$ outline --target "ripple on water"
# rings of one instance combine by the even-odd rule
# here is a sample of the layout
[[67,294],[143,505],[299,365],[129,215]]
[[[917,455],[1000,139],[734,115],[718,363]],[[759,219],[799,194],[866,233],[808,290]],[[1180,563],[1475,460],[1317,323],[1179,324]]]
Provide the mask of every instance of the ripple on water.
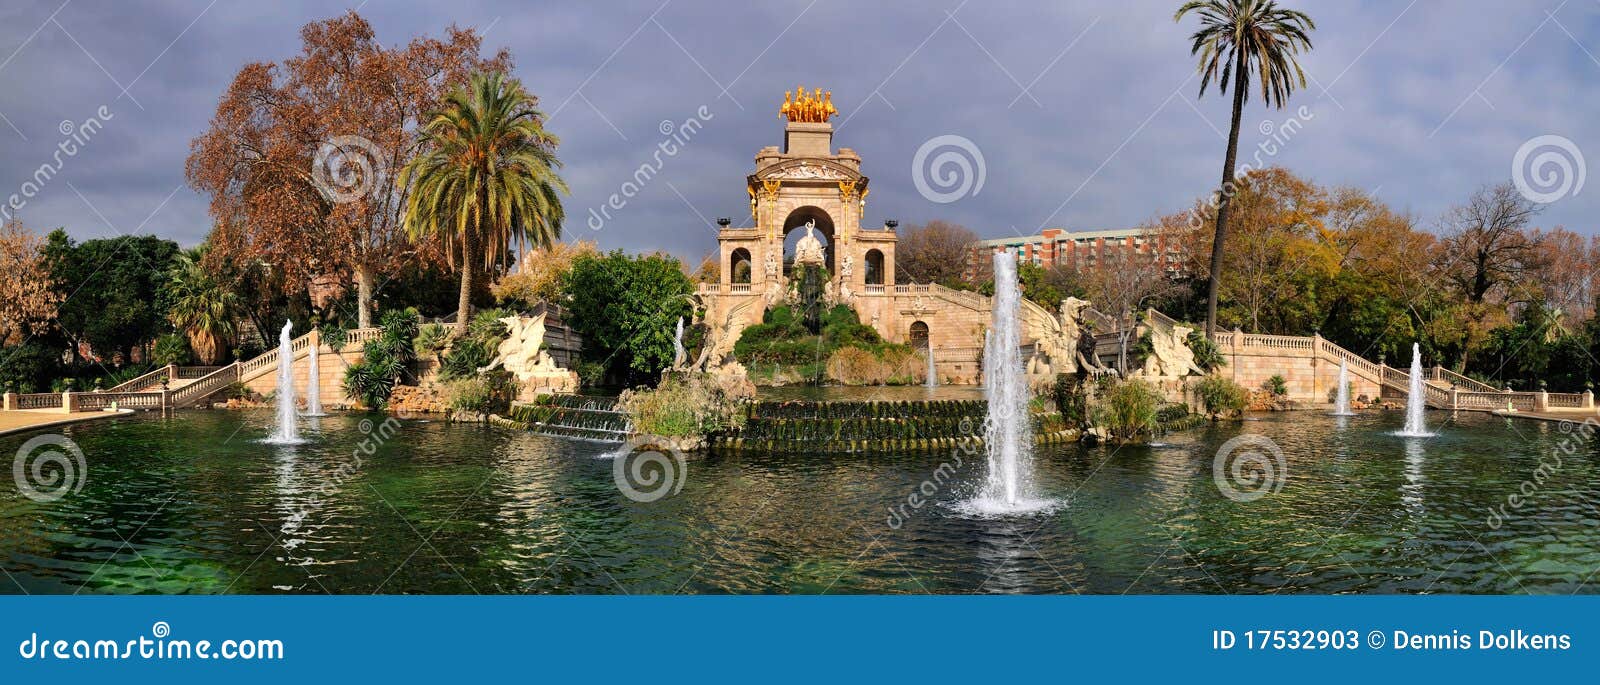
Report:
[[[1489,416],[1429,414],[1435,438],[1396,440],[1399,414],[1366,413],[1338,419],[1311,412],[1275,414],[1168,435],[1155,447],[1045,447],[1035,458],[1038,500],[1016,509],[976,500],[984,460],[959,453],[880,455],[737,455],[692,458],[680,494],[652,503],[631,502],[618,491],[607,454],[616,448],[479,426],[405,420],[390,439],[365,444],[359,416],[333,415],[307,426],[301,446],[266,446],[252,440],[271,431],[272,413],[204,412],[116,419],[63,429],[89,457],[89,475],[81,492],[50,504],[0,492],[0,562],[17,582],[5,591],[129,593],[471,593],[785,593],[951,593],[1594,592],[1584,580],[1600,562],[1600,476],[1594,442],[1544,424],[1516,424]],[[1250,503],[1227,499],[1212,479],[1218,446],[1244,432],[1263,435],[1281,448],[1282,489]],[[0,453],[16,449],[27,436],[0,438]]]

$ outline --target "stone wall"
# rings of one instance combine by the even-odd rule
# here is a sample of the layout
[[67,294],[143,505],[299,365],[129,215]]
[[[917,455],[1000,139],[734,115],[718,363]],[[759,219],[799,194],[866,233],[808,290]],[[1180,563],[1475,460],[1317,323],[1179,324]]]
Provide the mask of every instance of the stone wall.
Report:
[[[341,353],[335,354],[324,344],[318,356],[321,401],[325,407],[350,403],[342,386],[346,368],[361,359],[361,344],[350,344]],[[275,365],[271,370],[244,382],[251,391],[263,396],[275,394],[277,387],[278,370]],[[309,359],[308,354],[302,354],[292,361],[296,398],[304,398],[308,389]]]
[[[1248,389],[1259,389],[1274,375],[1281,375],[1287,383],[1289,399],[1310,405],[1329,404],[1331,392],[1335,392],[1338,383],[1339,363],[1318,357],[1311,346],[1301,349],[1266,349],[1220,345],[1219,350],[1228,361],[1221,373]],[[1365,395],[1370,398],[1379,398],[1380,387],[1376,380],[1367,378],[1351,369],[1347,376],[1352,385],[1351,398]]]

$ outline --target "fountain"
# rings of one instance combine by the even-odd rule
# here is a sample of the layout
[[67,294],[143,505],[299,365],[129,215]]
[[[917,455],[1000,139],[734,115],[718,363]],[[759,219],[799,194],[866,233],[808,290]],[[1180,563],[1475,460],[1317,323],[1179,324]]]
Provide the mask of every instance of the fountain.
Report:
[[937,387],[939,384],[937,378],[932,346],[930,340],[928,345],[925,350],[927,367],[926,373],[925,386],[929,388]]
[[977,497],[961,506],[974,513],[984,515],[1035,513],[1053,508],[1053,502],[1038,498],[1033,491],[1032,430],[1029,400],[1020,348],[1021,336],[1019,321],[1020,293],[1017,282],[1015,255],[1002,251],[994,255],[995,294],[993,298],[991,327],[987,333],[984,360],[984,379],[987,416],[985,423],[988,475]]
[[1427,431],[1424,418],[1425,402],[1425,389],[1422,375],[1423,371],[1419,343],[1413,343],[1413,358],[1410,371],[1406,424],[1403,430],[1395,435],[1403,437],[1431,437],[1435,435]]
[[1334,416],[1349,416],[1353,415],[1350,404],[1348,371],[1346,361],[1341,360],[1338,377],[1338,383]]
[[278,444],[289,445],[302,443],[296,422],[297,417],[294,396],[292,361],[293,357],[291,339],[292,322],[287,320],[280,333],[278,354],[277,409],[277,430],[264,441],[270,444]]
[[674,348],[673,367],[676,368],[681,367],[686,361],[687,357],[686,350],[683,345],[684,329],[684,324],[683,317],[679,316],[677,320],[673,344]]
[[326,416],[320,401],[320,381],[319,360],[320,334],[309,348],[308,365],[308,382],[305,417],[319,417]]

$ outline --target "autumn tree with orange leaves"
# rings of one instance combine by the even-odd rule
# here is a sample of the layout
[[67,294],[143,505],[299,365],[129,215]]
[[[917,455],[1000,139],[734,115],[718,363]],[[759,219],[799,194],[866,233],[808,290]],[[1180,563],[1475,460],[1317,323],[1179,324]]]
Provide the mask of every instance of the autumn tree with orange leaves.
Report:
[[474,72],[512,69],[509,52],[481,57],[482,38],[473,30],[450,27],[442,39],[420,37],[401,47],[383,47],[366,20],[352,12],[302,27],[302,53],[281,63],[261,62],[244,65],[221,98],[208,130],[192,141],[185,172],[192,187],[211,196],[210,210],[216,222],[208,258],[213,265],[264,262],[279,272],[284,289],[304,293],[315,280],[333,275],[339,283],[354,283],[358,297],[358,326],[370,326],[374,289],[411,260],[440,261],[442,248],[435,242],[412,244],[401,229],[406,189],[395,183],[395,173],[418,152],[417,121],[438,106],[444,95]]
[[26,229],[18,219],[13,218],[0,225],[0,347],[16,344],[54,319],[62,296],[54,290],[55,285],[43,252],[44,240]]

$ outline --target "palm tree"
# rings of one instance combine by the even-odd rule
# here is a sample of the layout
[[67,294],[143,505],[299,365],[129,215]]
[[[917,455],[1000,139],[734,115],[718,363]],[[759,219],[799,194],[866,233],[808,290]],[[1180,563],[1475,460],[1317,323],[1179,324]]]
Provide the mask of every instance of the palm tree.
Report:
[[168,275],[168,294],[171,299],[169,321],[185,334],[194,350],[205,364],[215,364],[224,356],[229,342],[236,333],[235,318],[240,308],[240,301],[236,293],[220,286],[201,265],[205,250],[203,246],[179,253]]
[[456,327],[457,336],[464,334],[470,319],[470,300],[475,270],[508,263],[513,243],[522,250],[548,246],[559,239],[564,212],[558,193],[569,189],[554,170],[561,166],[553,151],[560,141],[542,128],[544,116],[535,106],[535,100],[518,81],[494,72],[472,75],[469,84],[448,94],[442,107],[420,128],[424,151],[404,166],[397,182],[410,185],[405,218],[406,233],[414,241],[439,236],[453,262],[458,256],[461,281]]
[[1192,36],[1191,56],[1198,56],[1198,70],[1202,77],[1201,96],[1213,79],[1217,81],[1219,92],[1226,93],[1231,81],[1234,89],[1231,124],[1218,203],[1210,266],[1206,329],[1207,338],[1214,337],[1217,315],[1218,293],[1231,196],[1236,192],[1234,175],[1242,112],[1253,77],[1258,81],[1265,104],[1281,109],[1295,87],[1305,88],[1305,76],[1296,59],[1296,55],[1311,48],[1308,32],[1315,29],[1314,22],[1303,12],[1279,8],[1275,0],[1193,0],[1182,5],[1173,18],[1177,22],[1192,11],[1200,17],[1201,26]]

